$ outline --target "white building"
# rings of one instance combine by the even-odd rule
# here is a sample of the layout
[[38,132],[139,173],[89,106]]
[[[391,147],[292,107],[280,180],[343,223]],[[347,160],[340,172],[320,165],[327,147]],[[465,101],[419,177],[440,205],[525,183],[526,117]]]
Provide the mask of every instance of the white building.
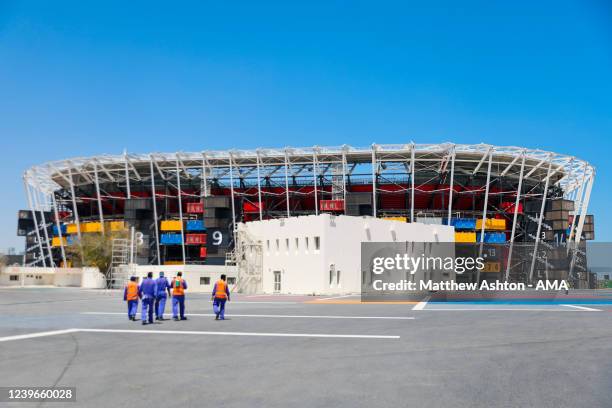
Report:
[[[239,233],[261,243],[261,278],[258,285],[243,289],[252,292],[298,294],[334,294],[357,293],[361,291],[361,259],[360,255],[362,242],[454,242],[454,227],[442,225],[430,225],[419,223],[408,223],[368,217],[338,216],[323,214],[242,223],[238,225]],[[253,255],[247,248],[245,256],[249,262],[256,262]]]

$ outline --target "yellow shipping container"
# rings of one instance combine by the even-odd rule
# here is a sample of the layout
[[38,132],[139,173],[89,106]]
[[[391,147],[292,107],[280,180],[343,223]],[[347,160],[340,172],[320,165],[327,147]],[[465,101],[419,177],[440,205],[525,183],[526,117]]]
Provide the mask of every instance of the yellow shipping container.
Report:
[[[485,224],[485,230],[502,230],[502,231],[506,229],[506,220],[504,219],[497,219],[487,218]],[[482,219],[477,219],[476,226],[476,230],[481,230],[482,228]]]
[[407,221],[407,217],[404,217],[398,216],[396,217],[383,217],[384,220],[395,221],[402,222],[406,223]]
[[166,261],[165,260],[164,265],[183,265],[183,262],[181,261]]
[[181,224],[180,220],[165,220],[161,222],[161,231],[180,231],[181,229]]
[[122,231],[126,230],[126,226],[124,221],[113,221],[109,222],[109,227],[110,231]]
[[66,233],[69,234],[77,234],[78,232],[77,225],[73,223],[71,224],[67,224],[66,227]]
[[61,241],[60,238],[61,237],[53,237],[52,240],[52,247],[59,247],[63,244],[65,247],[67,244],[66,237],[62,237]]
[[474,232],[455,232],[455,242],[464,243],[475,243],[476,241],[476,233]]
[[81,224],[81,232],[83,233],[87,233],[102,232],[102,224],[99,222],[85,222]]

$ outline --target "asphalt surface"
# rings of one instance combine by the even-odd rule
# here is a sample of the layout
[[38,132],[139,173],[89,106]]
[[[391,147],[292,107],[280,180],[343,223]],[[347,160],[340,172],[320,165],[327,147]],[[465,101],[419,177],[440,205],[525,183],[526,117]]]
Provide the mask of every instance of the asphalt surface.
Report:
[[[207,295],[193,294],[187,296],[188,321],[170,321],[146,326],[128,320],[119,293],[76,289],[0,288],[0,386],[74,386],[77,390],[77,403],[0,403],[0,406],[134,407],[147,406],[180,407],[401,407],[612,407],[612,305],[532,305],[440,303],[416,304],[358,304],[352,297],[325,299],[302,296],[235,296],[228,306],[226,321],[215,321]],[[66,329],[77,330],[41,337],[26,337],[31,334]]]

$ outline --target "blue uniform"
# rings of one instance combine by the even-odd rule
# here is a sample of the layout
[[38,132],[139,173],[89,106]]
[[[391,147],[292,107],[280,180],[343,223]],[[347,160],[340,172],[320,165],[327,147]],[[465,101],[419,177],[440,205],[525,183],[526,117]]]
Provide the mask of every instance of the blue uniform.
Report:
[[[179,310],[180,312],[180,319],[185,319],[185,297],[184,292],[187,288],[187,284],[184,279],[180,278],[175,278],[172,282],[172,306],[173,318],[176,319],[179,317]],[[177,287],[175,286],[178,279],[180,279],[181,284]]]
[[153,311],[154,303],[156,292],[156,283],[153,279],[149,278],[145,278],[142,282],[139,288],[139,294],[142,300],[142,304],[141,317],[143,323],[147,321],[147,314],[148,316],[148,322],[153,324]]
[[167,292],[171,287],[166,277],[160,276],[156,281],[156,286],[155,309],[156,317],[163,319],[163,315],[167,298]]
[[[218,293],[218,282],[214,285],[212,293],[213,299],[213,308],[219,319],[224,320],[225,303],[230,300],[230,295],[229,288],[227,284],[221,281],[222,284],[224,284],[224,290],[221,291],[221,293]],[[225,296],[220,295],[224,292]]]

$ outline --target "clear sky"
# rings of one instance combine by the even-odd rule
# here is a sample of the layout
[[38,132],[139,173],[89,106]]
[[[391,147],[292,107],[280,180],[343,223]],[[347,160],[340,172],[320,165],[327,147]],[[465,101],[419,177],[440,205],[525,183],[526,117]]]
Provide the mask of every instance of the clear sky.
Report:
[[24,2],[0,0],[0,129],[3,196],[0,202],[0,249],[24,246],[16,234],[16,211],[27,207],[20,175],[28,166],[50,160],[104,153],[138,152],[322,145],[422,142],[485,143],[547,149],[591,161],[598,169],[590,207],[595,216],[597,240],[611,240],[612,156],[612,3],[605,1],[498,1],[366,2],[348,1],[256,2],[52,1]]

